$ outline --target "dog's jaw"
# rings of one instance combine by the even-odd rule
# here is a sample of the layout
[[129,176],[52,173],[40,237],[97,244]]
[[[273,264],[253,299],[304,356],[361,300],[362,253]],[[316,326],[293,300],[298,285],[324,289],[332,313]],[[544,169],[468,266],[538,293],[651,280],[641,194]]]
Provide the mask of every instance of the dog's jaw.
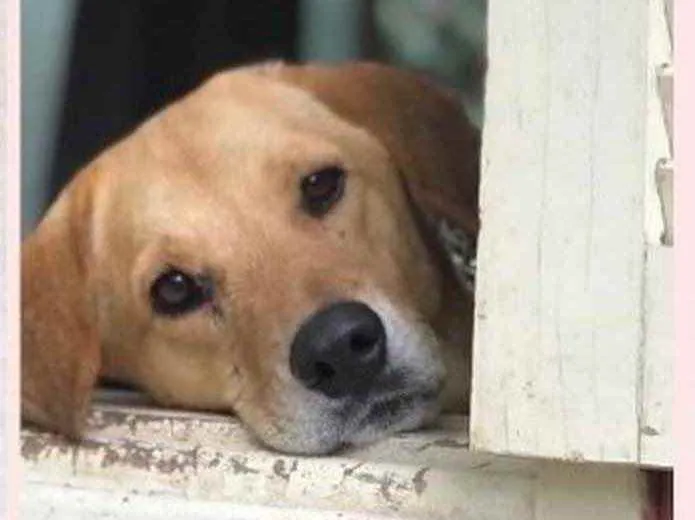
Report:
[[301,387],[285,369],[279,369],[278,378],[289,391],[283,393],[275,409],[283,411],[272,421],[262,420],[263,429],[254,428],[254,421],[247,419],[252,431],[266,445],[283,452],[306,454],[324,454],[333,452],[347,445],[363,445],[386,437],[396,432],[412,430],[429,424],[438,416],[440,409],[439,397],[443,388],[446,374],[439,351],[440,346],[434,333],[424,321],[412,316],[406,316],[387,299],[379,295],[369,294],[360,298],[376,311],[384,323],[387,335],[387,367],[366,395],[359,399],[350,398],[332,399]]

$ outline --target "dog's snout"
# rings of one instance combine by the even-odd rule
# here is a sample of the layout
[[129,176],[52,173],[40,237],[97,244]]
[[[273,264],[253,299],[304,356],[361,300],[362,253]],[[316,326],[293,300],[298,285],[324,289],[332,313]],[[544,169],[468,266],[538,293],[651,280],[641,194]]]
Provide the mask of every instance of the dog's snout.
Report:
[[386,333],[381,319],[368,305],[355,301],[347,301],[332,304],[322,309],[307,319],[300,327],[291,346],[290,363],[292,374],[305,386],[332,398],[359,395],[367,391],[376,377],[382,370],[386,362]]

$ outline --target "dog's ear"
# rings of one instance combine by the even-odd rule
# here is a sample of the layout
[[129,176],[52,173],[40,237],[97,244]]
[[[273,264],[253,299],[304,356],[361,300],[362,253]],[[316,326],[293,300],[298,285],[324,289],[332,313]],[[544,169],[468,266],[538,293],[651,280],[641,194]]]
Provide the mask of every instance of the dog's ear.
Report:
[[271,63],[258,67],[257,72],[275,77],[311,93],[340,116],[371,131],[386,147],[403,176],[412,199],[425,213],[437,219],[445,219],[474,238],[478,230],[478,191],[480,140],[479,131],[471,124],[454,92],[439,86],[416,74],[373,63],[353,63],[336,66],[324,65],[287,65],[280,63]]
[[90,279],[91,180],[84,171],[67,187],[35,231],[22,243],[21,276],[22,350],[21,361],[21,396],[22,416],[24,420],[72,438],[78,438],[83,427],[100,367],[100,349],[89,287]]

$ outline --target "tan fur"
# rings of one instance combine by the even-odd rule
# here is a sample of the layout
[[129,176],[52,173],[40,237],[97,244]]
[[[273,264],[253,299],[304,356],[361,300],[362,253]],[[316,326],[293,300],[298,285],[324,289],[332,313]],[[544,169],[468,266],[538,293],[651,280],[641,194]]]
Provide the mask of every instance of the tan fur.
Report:
[[[238,69],[217,75],[189,95],[159,113],[80,172],[23,247],[23,298],[22,407],[25,419],[73,436],[79,435],[98,374],[134,384],[164,404],[237,413],[264,442],[284,450],[317,452],[325,449],[302,438],[313,435],[298,421],[321,422],[324,416],[310,394],[294,382],[288,372],[288,349],[297,328],[306,317],[331,300],[372,297],[419,331],[432,329],[438,341],[409,346],[426,360],[445,364],[450,374],[443,400],[463,406],[468,392],[472,301],[457,285],[447,263],[423,221],[423,213],[448,218],[473,235],[477,232],[477,176],[478,138],[452,96],[414,76],[382,66],[365,64],[325,67],[274,64]],[[152,316],[147,294],[154,277],[167,264],[211,275],[217,283],[217,314],[200,312],[169,320]],[[326,219],[313,219],[300,210],[298,184],[302,176],[338,162],[348,171],[345,197]]]

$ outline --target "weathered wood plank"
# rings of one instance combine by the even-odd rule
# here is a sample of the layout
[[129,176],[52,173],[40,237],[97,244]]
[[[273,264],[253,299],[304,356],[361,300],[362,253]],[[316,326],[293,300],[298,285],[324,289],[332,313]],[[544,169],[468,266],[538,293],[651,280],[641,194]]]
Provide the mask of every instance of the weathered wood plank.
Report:
[[643,284],[645,177],[645,123],[648,5],[627,0],[594,3],[582,1],[489,1],[489,63],[483,148],[481,200],[482,226],[479,244],[471,441],[474,448],[496,452],[579,460],[636,462],[638,458],[638,414],[641,391],[640,348],[643,339],[641,303]]
[[650,246],[647,250],[646,260],[645,293],[645,334],[642,413],[640,424],[640,463],[647,465],[671,467],[674,461],[674,442],[672,426],[672,405],[674,393],[673,380],[675,337],[673,315],[674,286],[673,281],[674,263],[673,248]]
[[647,105],[646,196],[645,234],[646,242],[643,303],[644,333],[641,403],[639,461],[642,465],[668,467],[673,466],[674,442],[672,427],[673,376],[675,341],[674,335],[673,280],[674,265],[673,258],[674,228],[673,221],[673,145],[672,135],[673,113],[673,91],[672,44],[669,33],[668,8],[664,11],[664,0],[650,0],[649,39],[649,87]]
[[641,475],[637,468],[561,464],[472,453],[467,448],[466,422],[456,417],[443,418],[438,428],[396,436],[371,446],[320,457],[292,456],[266,450],[253,441],[234,417],[132,407],[97,405],[89,423],[86,439],[80,446],[70,445],[54,435],[29,431],[21,432],[24,467],[20,514],[24,518],[66,519],[195,518],[342,519],[373,518],[527,520],[545,520],[590,518],[594,520],[639,519]]

